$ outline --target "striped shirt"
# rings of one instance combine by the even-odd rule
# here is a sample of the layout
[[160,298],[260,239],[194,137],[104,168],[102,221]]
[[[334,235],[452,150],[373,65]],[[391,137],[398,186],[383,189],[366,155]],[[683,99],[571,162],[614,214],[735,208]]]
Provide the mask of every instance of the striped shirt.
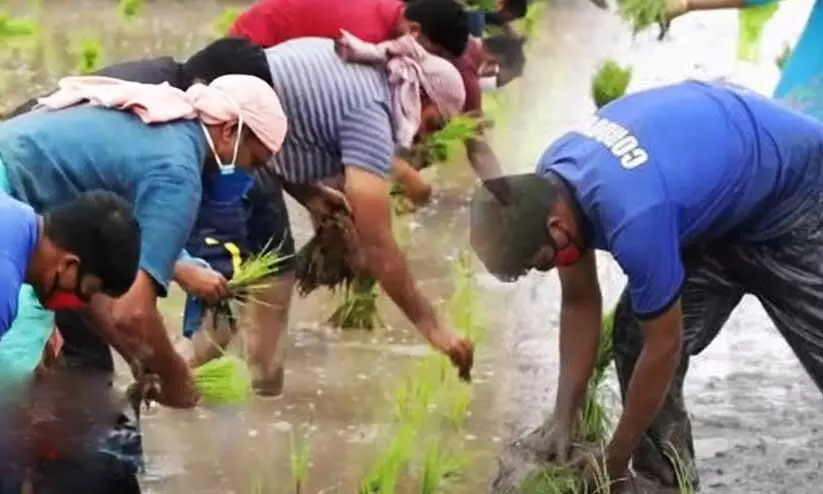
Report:
[[388,80],[383,70],[372,66],[344,62],[335,53],[333,40],[317,38],[300,38],[266,49],[275,90],[279,96],[288,120],[289,128],[283,147],[272,159],[270,166],[276,173],[292,183],[309,183],[342,173],[345,166],[356,166],[385,178],[390,173],[395,144],[391,115],[391,99]]

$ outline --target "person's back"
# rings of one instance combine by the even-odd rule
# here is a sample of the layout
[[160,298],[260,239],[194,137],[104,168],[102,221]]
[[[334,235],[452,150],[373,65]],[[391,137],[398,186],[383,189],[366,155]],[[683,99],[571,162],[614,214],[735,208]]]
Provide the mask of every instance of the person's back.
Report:
[[[7,178],[11,195],[41,211],[61,202],[67,201],[88,190],[99,189],[109,190],[136,204],[136,212],[143,222],[154,216],[167,216],[169,211],[189,211],[189,213],[164,219],[160,224],[189,229],[200,198],[201,184],[201,168],[204,161],[206,144],[202,128],[194,121],[180,121],[157,125],[146,125],[135,114],[83,105],[62,110],[28,113],[0,124],[0,162]],[[144,246],[167,242],[167,238],[151,238],[168,234],[164,229],[145,225]],[[175,261],[170,259],[157,260],[157,271],[165,271]],[[168,274],[150,273],[163,281]],[[144,207],[151,203],[151,211]],[[176,252],[184,248],[182,242]]]
[[[266,50],[271,69],[274,87],[282,102],[289,121],[289,131],[281,151],[273,158],[279,172],[291,182],[303,183],[320,179],[343,172],[343,163],[364,166],[385,161],[385,156],[393,153],[390,117],[391,100],[387,78],[383,70],[370,65],[344,62],[335,52],[333,40],[316,38],[305,38],[291,41]],[[348,160],[340,146],[341,139],[350,138],[364,129],[379,129],[386,143],[385,149],[362,149],[363,153],[373,155],[373,159]],[[373,172],[383,175],[388,173],[388,169],[380,169]],[[386,123],[377,128],[374,123]]]
[[823,125],[761,96],[737,87],[691,81],[629,95],[604,107],[589,125],[562,138],[546,151],[540,161],[539,170],[555,170],[572,184],[586,214],[600,226],[595,228],[595,248],[613,247],[622,238],[654,238],[656,232],[649,229],[666,223],[676,229],[682,244],[733,234],[749,240],[764,240],[789,231],[823,187]]
[[354,34],[363,40],[374,43],[381,42],[393,37],[394,30],[403,15],[403,2],[399,0],[359,0],[348,2],[321,0],[260,0],[239,16],[231,28],[229,33],[234,36],[243,36],[265,47],[270,47],[295,38],[304,37],[334,38],[340,35],[341,26],[350,26]]
[[18,294],[24,282],[27,268],[32,253],[37,243],[39,230],[37,216],[31,207],[16,200],[0,191],[0,216],[2,220],[0,224],[0,339],[4,335],[17,315],[18,299]]

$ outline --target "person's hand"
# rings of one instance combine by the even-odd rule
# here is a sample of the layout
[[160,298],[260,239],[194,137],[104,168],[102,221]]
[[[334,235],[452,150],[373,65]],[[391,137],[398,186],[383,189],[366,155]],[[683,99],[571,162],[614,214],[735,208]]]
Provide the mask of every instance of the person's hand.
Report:
[[190,262],[180,261],[175,268],[175,280],[187,293],[192,295],[209,303],[215,303],[227,297],[229,293],[228,282],[220,273],[208,267],[202,267]]
[[474,346],[469,340],[462,338],[448,330],[442,329],[438,329],[432,337],[431,342],[434,347],[449,358],[454,366],[458,369],[460,379],[470,383],[471,380],[471,372],[474,361]]
[[594,494],[598,492],[621,492],[631,484],[631,477],[628,468],[628,460],[618,458],[605,452],[589,453],[577,458],[573,467],[580,472],[580,478],[583,491],[588,494]]
[[515,440],[513,446],[534,456],[537,461],[564,465],[569,462],[572,449],[572,440],[574,436],[574,427],[572,423],[552,417],[548,423],[544,423],[529,433]]
[[311,219],[314,227],[317,228],[321,220],[335,211],[343,211],[351,215],[352,210],[343,192],[323,184],[315,184],[315,194],[307,200],[305,205],[310,214]]

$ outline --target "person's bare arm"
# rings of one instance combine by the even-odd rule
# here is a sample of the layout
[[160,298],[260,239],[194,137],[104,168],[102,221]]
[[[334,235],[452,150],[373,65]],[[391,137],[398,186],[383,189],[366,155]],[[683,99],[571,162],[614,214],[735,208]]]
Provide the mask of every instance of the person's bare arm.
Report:
[[441,328],[438,316],[433,306],[420,292],[410,271],[403,252],[397,245],[392,233],[391,222],[390,186],[387,180],[358,167],[347,165],[344,191],[351,207],[360,243],[369,270],[385,291],[423,335],[435,346],[439,348]]
[[596,259],[594,251],[589,251],[580,261],[571,266],[558,268],[562,288],[560,328],[560,367],[555,408],[555,420],[570,427],[574,426],[577,414],[595,365],[602,327],[602,298],[597,277]]
[[640,439],[651,423],[664,401],[673,377],[680,362],[683,342],[682,329],[682,310],[679,301],[659,317],[645,321],[643,325],[644,341],[643,349],[635,365],[625,400],[624,409],[607,449],[610,461],[622,465],[627,464]]
[[396,156],[393,162],[392,174],[396,181],[402,186],[404,194],[407,197],[413,202],[415,206],[421,206],[426,204],[430,201],[432,193],[432,185],[424,179],[418,170],[414,169],[407,161]]
[[176,353],[170,340],[162,318],[157,308],[157,289],[153,280],[148,274],[141,270],[128,293],[117,299],[104,296],[95,296],[90,305],[90,314],[104,339],[110,343],[132,367],[137,366],[143,372],[158,375],[162,385],[162,405],[178,408],[189,408],[196,405],[198,398],[188,367],[184,359]]

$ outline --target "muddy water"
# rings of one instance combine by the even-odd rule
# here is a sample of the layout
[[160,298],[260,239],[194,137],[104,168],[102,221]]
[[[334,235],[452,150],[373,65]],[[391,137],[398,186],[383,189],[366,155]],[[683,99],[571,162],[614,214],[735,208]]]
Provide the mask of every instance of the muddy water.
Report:
[[[374,333],[338,333],[325,330],[321,323],[334,307],[330,297],[316,296],[298,301],[293,312],[285,397],[275,401],[257,400],[246,410],[150,411],[145,419],[148,471],[142,482],[149,493],[289,493],[289,431],[312,433],[313,460],[305,492],[354,492],[358,479],[378,454],[386,426],[387,389],[427,351],[393,307],[383,303],[388,328]],[[821,398],[755,302],[746,298],[716,342],[694,361],[687,388],[705,491],[723,493],[818,493],[823,452]],[[589,114],[588,80],[601,56],[614,56],[635,65],[635,89],[691,76],[702,77],[728,76],[768,93],[777,72],[770,62],[785,41],[798,34],[810,2],[787,3],[767,31],[762,65],[749,67],[734,62],[736,31],[734,14],[704,14],[676,21],[670,40],[658,44],[646,35],[633,41],[619,21],[580,0],[562,0],[551,4],[540,38],[533,45],[528,74],[506,96],[508,110],[493,138],[509,170],[527,170],[547,142]],[[530,276],[516,286],[502,286],[480,275],[493,338],[480,354],[472,415],[462,439],[465,449],[479,454],[469,481],[448,492],[484,492],[494,474],[492,454],[499,448],[501,439],[535,426],[552,407],[557,367],[556,337],[558,288],[555,276]],[[53,40],[47,54],[32,62],[17,54],[0,56],[4,71],[1,102],[8,106],[52,84],[55,76],[75,66],[70,53],[80,37],[94,29],[104,44],[104,62],[158,54],[187,54],[212,36],[211,22],[226,4],[200,0],[149,2],[141,18],[124,27],[112,14],[113,4],[96,0],[66,3],[48,0],[42,22]],[[470,180],[455,167],[445,171],[436,205],[413,217],[409,256],[425,290],[435,298],[447,297],[450,287],[449,259],[465,241],[465,203],[460,192]],[[601,257],[601,279],[607,304],[613,304],[624,278],[607,256]],[[164,305],[170,330],[180,329],[180,296],[175,293]],[[305,216],[292,204],[292,218],[302,239],[307,235]],[[12,2],[12,8],[23,13],[27,4]],[[268,483],[260,490],[251,490],[260,480]]]

